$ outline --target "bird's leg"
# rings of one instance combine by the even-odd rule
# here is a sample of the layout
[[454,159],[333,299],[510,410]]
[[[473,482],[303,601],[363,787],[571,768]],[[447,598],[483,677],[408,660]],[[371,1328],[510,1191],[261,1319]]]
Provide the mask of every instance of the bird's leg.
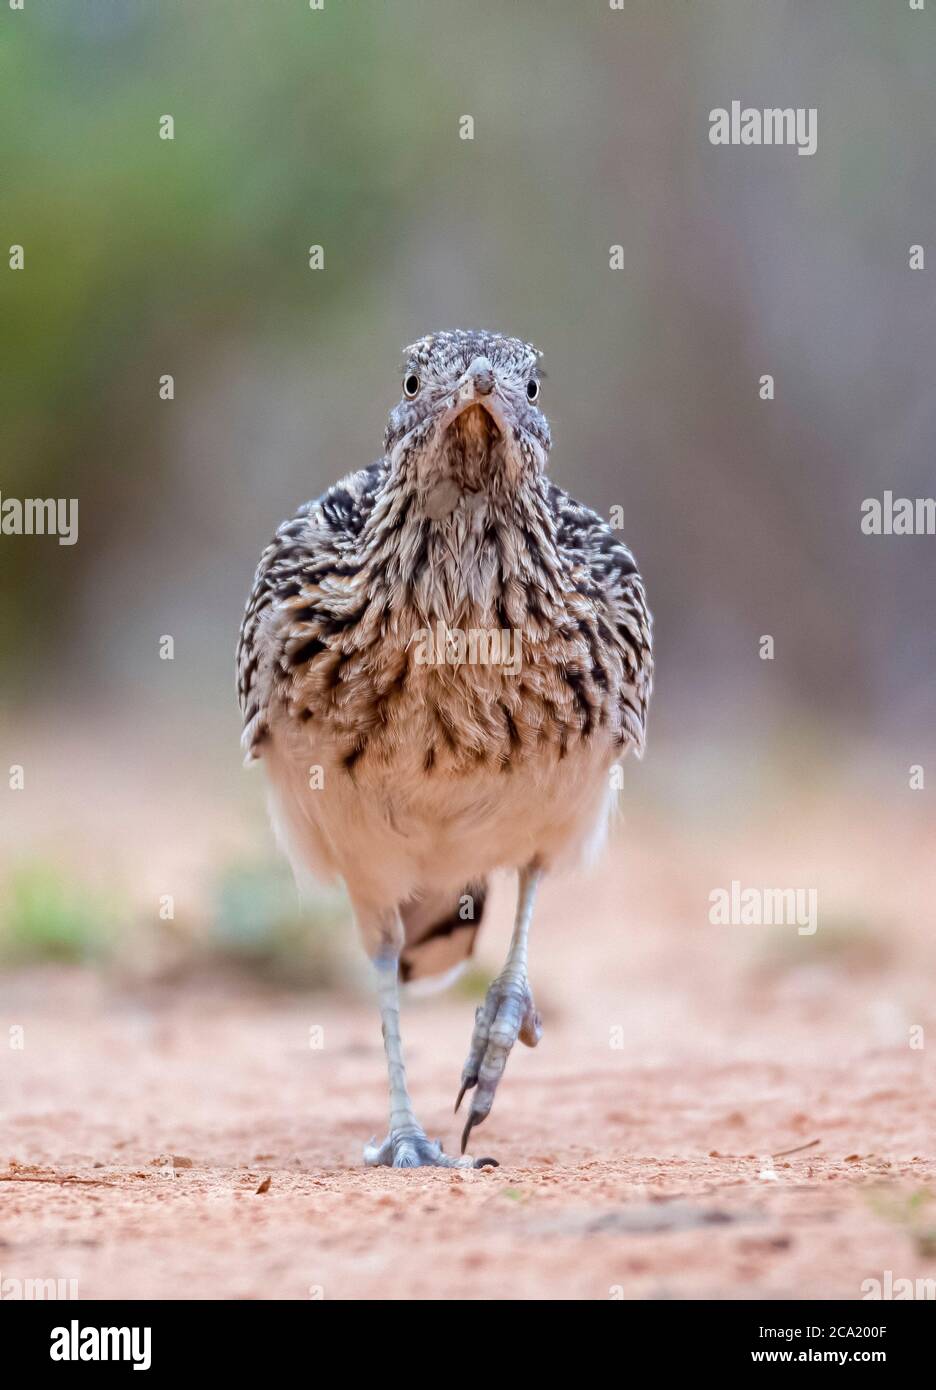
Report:
[[463,1152],[472,1128],[483,1121],[489,1113],[510,1052],[517,1038],[530,1047],[536,1046],[542,1034],[542,1022],[533,1000],[527,977],[527,942],[536,891],[542,871],[535,863],[520,871],[516,918],[507,959],[502,970],[488,989],[484,1002],[478,1009],[468,1057],[462,1072],[461,1087],[455,1106],[456,1113],[467,1090],[477,1086],[462,1136]]
[[364,1149],[364,1161],[371,1166],[412,1167],[426,1166],[473,1167],[473,1161],[470,1157],[452,1158],[443,1153],[440,1141],[430,1141],[416,1119],[408,1093],[400,1029],[398,982],[399,945],[395,943],[381,948],[374,961],[389,1081],[390,1130],[385,1140],[378,1146],[373,1139]]

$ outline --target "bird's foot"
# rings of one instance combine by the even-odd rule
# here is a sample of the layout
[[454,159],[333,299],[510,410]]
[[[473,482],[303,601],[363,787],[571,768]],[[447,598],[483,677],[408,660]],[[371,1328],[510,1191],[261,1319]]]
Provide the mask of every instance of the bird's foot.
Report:
[[405,1125],[391,1131],[380,1145],[373,1140],[364,1149],[364,1162],[370,1166],[388,1166],[398,1168],[433,1166],[464,1168],[481,1167],[495,1162],[489,1158],[476,1160],[467,1155],[457,1158],[446,1155],[442,1150],[441,1141],[431,1141],[416,1123]]
[[526,977],[513,972],[505,972],[494,980],[488,990],[483,1004],[478,1007],[469,1053],[462,1073],[461,1086],[455,1107],[457,1111],[467,1090],[476,1087],[462,1137],[462,1152],[466,1146],[472,1128],[483,1121],[489,1113],[511,1049],[518,1038],[528,1046],[535,1048],[542,1034],[542,1019],[536,1008]]

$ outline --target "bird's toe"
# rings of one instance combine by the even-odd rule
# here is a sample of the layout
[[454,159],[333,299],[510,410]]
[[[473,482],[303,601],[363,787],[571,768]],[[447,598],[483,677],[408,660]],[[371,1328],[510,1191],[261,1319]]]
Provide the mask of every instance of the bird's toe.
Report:
[[526,979],[510,976],[497,978],[489,988],[484,1002],[476,1011],[475,1025],[455,1107],[457,1112],[467,1091],[473,1090],[470,1109],[462,1135],[461,1148],[464,1153],[472,1129],[486,1118],[490,1111],[511,1050],[518,1038],[528,1046],[536,1046],[542,1034],[542,1019],[536,1008]]
[[475,1165],[475,1161],[468,1156],[454,1157],[445,1154],[440,1141],[431,1141],[418,1125],[407,1125],[391,1131],[379,1146],[374,1140],[364,1148],[364,1162],[369,1166],[387,1166],[397,1168],[413,1168],[427,1166],[469,1168]]

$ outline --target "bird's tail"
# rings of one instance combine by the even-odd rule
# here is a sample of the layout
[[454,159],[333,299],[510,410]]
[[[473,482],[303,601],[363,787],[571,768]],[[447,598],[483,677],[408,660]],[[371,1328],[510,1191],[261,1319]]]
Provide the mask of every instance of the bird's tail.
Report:
[[482,920],[488,884],[483,880],[468,885],[459,893],[433,893],[415,896],[400,907],[401,914],[405,928],[405,944],[400,959],[401,981],[410,983],[432,979],[440,987],[444,987],[461,971],[473,952],[476,935]]

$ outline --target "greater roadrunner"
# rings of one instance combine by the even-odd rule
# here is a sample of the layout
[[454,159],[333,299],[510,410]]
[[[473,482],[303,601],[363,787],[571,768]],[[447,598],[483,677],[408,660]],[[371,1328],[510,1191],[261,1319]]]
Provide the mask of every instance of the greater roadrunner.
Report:
[[601,841],[613,797],[612,767],[630,746],[642,752],[652,669],[650,620],[635,559],[601,518],[545,479],[550,427],[539,410],[538,351],[523,341],[483,332],[453,331],[426,336],[406,350],[401,399],[389,415],[381,460],[341,481],[282,525],[261,557],[240,633],[238,672],[247,759],[263,758],[269,776],[274,827],[295,869],[344,880],[376,976],[390,1084],[390,1133],[364,1150],[370,1164],[468,1166],[472,1159],[447,1157],[418,1124],[407,1091],[399,1023],[398,983],[456,971],[470,956],[482,915],[488,875],[498,867],[519,871],[519,898],[508,958],[478,1010],[456,1107],[474,1089],[461,1144],[488,1114],[513,1043],[537,1044],[542,1026],[527,980],[527,941],[537,884],[558,861],[578,858]]

